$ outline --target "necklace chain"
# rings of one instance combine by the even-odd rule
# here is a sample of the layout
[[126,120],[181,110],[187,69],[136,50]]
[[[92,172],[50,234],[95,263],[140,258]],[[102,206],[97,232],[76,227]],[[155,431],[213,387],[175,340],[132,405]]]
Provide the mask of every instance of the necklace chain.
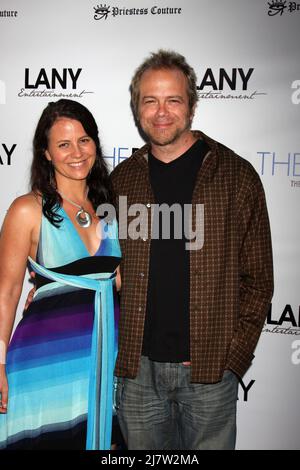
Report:
[[[58,191],[62,198],[64,199],[79,209],[75,216],[75,219],[79,226],[84,228],[88,228],[91,224],[92,222],[92,218],[89,212],[84,209],[84,207],[76,203],[65,196],[62,192]],[[87,189],[85,198],[85,202],[87,199],[88,191],[88,187]]]
[[[76,203],[67,197],[60,191],[57,192],[61,195],[61,197],[78,208],[83,210],[83,206]],[[88,192],[88,188],[87,188],[85,197],[85,201],[87,200]]]

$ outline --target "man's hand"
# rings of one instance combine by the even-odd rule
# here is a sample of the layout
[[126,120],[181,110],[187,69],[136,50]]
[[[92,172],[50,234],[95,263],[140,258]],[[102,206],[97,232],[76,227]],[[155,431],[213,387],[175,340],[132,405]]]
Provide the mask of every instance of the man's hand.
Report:
[[[27,310],[33,299],[34,294],[36,290],[36,289],[34,286],[29,292],[27,297],[25,305],[24,310]],[[30,272],[30,276],[32,281],[34,281],[35,277],[35,272]]]

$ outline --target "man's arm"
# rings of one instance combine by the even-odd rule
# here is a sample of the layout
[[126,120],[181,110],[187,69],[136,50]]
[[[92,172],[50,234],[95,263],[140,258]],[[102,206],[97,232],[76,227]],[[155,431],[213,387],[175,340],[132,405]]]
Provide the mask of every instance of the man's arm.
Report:
[[253,171],[251,176],[253,181],[245,191],[242,187],[243,194],[239,194],[238,215],[240,248],[239,255],[240,279],[240,309],[238,325],[232,340],[226,366],[242,377],[249,366],[254,356],[253,354],[263,326],[273,293],[273,270],[271,237],[269,221],[263,186],[257,174]]

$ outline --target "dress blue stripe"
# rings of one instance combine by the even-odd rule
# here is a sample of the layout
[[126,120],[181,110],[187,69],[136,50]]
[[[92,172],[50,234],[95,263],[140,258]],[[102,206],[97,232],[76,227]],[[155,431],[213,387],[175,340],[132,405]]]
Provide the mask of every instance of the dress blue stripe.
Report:
[[77,350],[67,351],[62,353],[60,352],[51,356],[46,356],[42,358],[35,357],[34,359],[30,359],[17,363],[12,364],[10,367],[10,373],[20,372],[24,371],[24,372],[28,373],[28,370],[34,369],[40,367],[44,367],[48,365],[55,364],[63,364],[69,361],[76,360],[82,358],[84,359],[88,356],[90,356],[90,344],[88,344],[87,347]]
[[90,334],[79,336],[72,336],[71,338],[61,339],[54,339],[50,341],[43,340],[42,344],[38,344],[22,347],[14,350],[13,354],[10,354],[9,361],[10,370],[18,370],[24,367],[28,368],[28,364],[34,364],[36,359],[41,362],[46,364],[51,361],[54,360],[56,355],[58,361],[63,359],[73,354],[77,356],[81,355],[81,351],[90,348],[91,344],[91,334]]
[[14,372],[9,375],[9,385],[11,386],[10,397],[14,391],[14,387],[18,387],[15,393],[24,393],[31,390],[47,388],[53,386],[53,376],[57,384],[68,383],[83,375],[83,377],[88,374],[90,362],[89,357],[83,357],[70,360],[64,362],[60,361],[60,362],[30,369],[30,373],[26,370],[18,371]]

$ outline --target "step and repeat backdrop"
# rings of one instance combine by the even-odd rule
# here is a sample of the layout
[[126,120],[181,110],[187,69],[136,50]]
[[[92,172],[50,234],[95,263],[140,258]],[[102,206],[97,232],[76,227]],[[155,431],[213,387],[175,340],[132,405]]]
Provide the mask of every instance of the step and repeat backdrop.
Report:
[[[130,107],[129,84],[134,70],[149,53],[160,48],[173,49],[184,55],[196,71],[200,98],[193,126],[226,145],[251,162],[261,177],[265,189],[271,223],[274,255],[275,293],[255,354],[255,360],[239,385],[237,449],[300,449],[300,267],[300,50],[300,2],[253,0],[184,0],[112,0],[102,3],[92,0],[53,0],[49,3],[43,0],[0,0],[0,223],[13,199],[28,191],[29,171],[32,154],[32,137],[39,116],[48,102],[64,97],[78,100],[90,109],[98,122],[104,154],[111,169],[131,155],[132,150],[144,144],[134,123]],[[25,298],[30,286],[26,278],[16,320],[21,317]]]

